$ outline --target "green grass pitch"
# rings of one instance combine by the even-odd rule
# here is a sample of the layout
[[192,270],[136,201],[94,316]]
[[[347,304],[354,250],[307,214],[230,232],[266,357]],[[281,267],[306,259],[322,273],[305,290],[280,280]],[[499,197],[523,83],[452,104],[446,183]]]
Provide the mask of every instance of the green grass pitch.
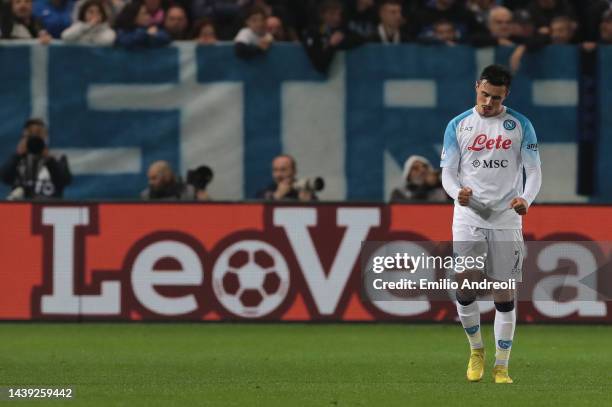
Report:
[[606,406],[612,399],[612,326],[518,326],[509,371],[516,382],[512,385],[494,385],[490,375],[494,352],[491,325],[482,327],[488,353],[484,381],[469,384],[464,377],[469,347],[460,325],[360,324],[153,324],[25,324],[3,323],[0,327],[0,386],[74,386],[76,398],[69,402],[43,400],[16,402],[16,405],[125,406],[302,406],[522,406]]

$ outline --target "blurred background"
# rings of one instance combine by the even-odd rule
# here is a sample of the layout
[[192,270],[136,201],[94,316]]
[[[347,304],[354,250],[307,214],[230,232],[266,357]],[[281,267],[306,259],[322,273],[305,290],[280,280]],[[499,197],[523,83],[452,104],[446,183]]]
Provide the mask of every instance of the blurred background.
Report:
[[[494,62],[506,65],[517,75],[506,104],[532,119],[539,140],[545,180],[537,202],[607,203],[612,201],[611,161],[612,147],[612,82],[612,14],[609,1],[528,0],[522,1],[396,0],[294,1],[272,0],[137,0],[2,0],[0,54],[0,96],[4,102],[0,114],[0,155],[4,185],[0,193],[10,199],[35,198],[104,199],[297,200],[446,202],[439,184],[438,167],[444,130],[449,120],[474,105],[474,83],[483,67]],[[44,144],[28,143],[30,136],[43,140]]]

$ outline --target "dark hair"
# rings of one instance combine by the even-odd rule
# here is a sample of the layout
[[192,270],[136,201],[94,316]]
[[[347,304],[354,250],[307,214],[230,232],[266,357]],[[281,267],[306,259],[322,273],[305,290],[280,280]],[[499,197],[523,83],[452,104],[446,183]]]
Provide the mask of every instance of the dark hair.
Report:
[[550,25],[554,24],[552,23],[560,22],[572,24],[573,22],[575,25],[576,21],[570,16],[566,15],[558,15],[554,17],[553,17],[550,22]]
[[379,9],[381,9],[386,5],[395,5],[399,6],[403,8],[403,2],[400,0],[381,0],[379,4]]
[[481,81],[485,80],[491,84],[495,86],[505,86],[509,89],[511,85],[512,79],[512,75],[508,69],[501,65],[496,64],[485,67],[480,76]]
[[135,21],[141,7],[144,5],[142,1],[134,1],[126,4],[117,16],[115,22],[114,28],[119,29],[126,30],[130,31],[136,29],[136,23]]
[[46,124],[43,119],[39,118],[31,118],[27,120],[26,120],[23,126],[23,129],[25,129],[33,125],[37,125],[42,127],[46,127]]
[[95,6],[99,9],[102,16],[102,22],[106,22],[108,17],[103,3],[99,0],[86,0],[79,9],[78,14],[78,20],[85,22],[85,16],[88,9]]
[[264,18],[268,16],[265,9],[259,6],[253,6],[249,8],[245,11],[244,18],[245,21],[249,19],[251,17],[258,14],[263,16]]
[[342,3],[338,0],[325,0],[320,4],[319,9],[319,15],[322,15],[327,12],[331,10],[339,10],[337,9],[343,10],[344,8]]
[[208,25],[212,26],[216,34],[216,27],[214,21],[209,18],[205,17],[201,19],[200,19],[194,23],[192,31],[192,35],[191,35],[193,39],[197,39],[198,38],[203,27],[208,26]]

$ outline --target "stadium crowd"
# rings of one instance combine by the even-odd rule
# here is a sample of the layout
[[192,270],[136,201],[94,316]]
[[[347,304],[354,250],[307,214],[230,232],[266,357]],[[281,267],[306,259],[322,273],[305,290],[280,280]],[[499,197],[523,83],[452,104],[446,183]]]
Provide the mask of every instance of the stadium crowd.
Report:
[[584,44],[585,49],[594,49],[597,43],[612,43],[612,2],[607,0],[326,0],[23,0],[1,0],[0,27],[1,39],[37,39],[45,45],[54,39],[66,42],[118,46],[128,48],[164,46],[173,41],[195,41],[206,46],[221,41],[235,41],[238,55],[247,59],[263,53],[275,42],[302,42],[317,69],[325,71],[336,49],[346,49],[368,42],[391,43],[411,42],[451,46],[462,43],[477,46],[522,46],[519,53],[550,44]]

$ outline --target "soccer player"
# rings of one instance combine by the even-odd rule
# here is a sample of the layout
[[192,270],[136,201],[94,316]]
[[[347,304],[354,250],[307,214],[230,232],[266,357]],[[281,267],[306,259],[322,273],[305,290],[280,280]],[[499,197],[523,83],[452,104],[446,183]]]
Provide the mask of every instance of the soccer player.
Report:
[[[471,270],[456,274],[459,285],[465,280],[474,281],[485,279],[497,281],[521,280],[523,255],[522,216],[526,215],[541,186],[541,172],[537,141],[533,126],[526,117],[502,104],[509,94],[512,77],[507,69],[499,65],[492,65],[485,68],[475,86],[476,94],[476,106],[451,120],[446,129],[441,160],[443,187],[455,201],[452,231],[453,235],[453,251],[456,256],[478,256],[487,254],[485,268],[481,270]],[[496,310],[494,328],[496,349],[493,373],[495,383],[513,383],[507,371],[516,322],[514,289],[492,291]],[[467,371],[468,381],[479,381],[483,377],[485,354],[480,328],[480,314],[475,290],[457,290],[457,308],[459,317],[467,336],[471,350]],[[523,169],[527,177],[524,181]]]

